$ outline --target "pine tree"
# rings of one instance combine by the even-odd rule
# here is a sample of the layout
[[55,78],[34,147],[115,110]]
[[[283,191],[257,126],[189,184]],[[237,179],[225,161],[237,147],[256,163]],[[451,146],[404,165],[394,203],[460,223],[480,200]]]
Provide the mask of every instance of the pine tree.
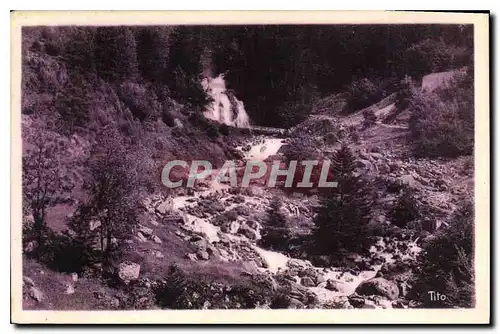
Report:
[[102,27],[97,29],[95,44],[95,57],[97,73],[104,79],[114,81],[122,81],[136,78],[138,72],[137,49],[135,37],[130,28],[124,27]]
[[182,27],[178,27],[172,35],[172,43],[169,52],[169,59],[167,67],[168,81],[168,86],[172,93],[174,98],[181,102],[197,108],[203,109],[208,104],[209,100],[208,96],[201,85],[202,74],[203,70],[201,60],[202,49],[198,35],[198,31],[194,28]]
[[266,225],[262,232],[261,242],[263,246],[269,248],[277,250],[282,250],[287,248],[287,242],[290,238],[290,231],[288,225],[288,221],[286,216],[282,210],[282,200],[278,197],[274,197],[271,201],[269,208],[267,211],[267,216],[265,224]]
[[362,252],[368,245],[371,238],[367,234],[366,225],[368,222],[369,202],[366,195],[367,185],[362,181],[360,177],[354,174],[355,166],[355,158],[351,150],[344,144],[333,156],[331,167],[335,176],[335,180],[338,184],[337,188],[330,194],[323,198],[315,219],[315,223],[316,227],[314,233],[315,239],[320,253],[340,256],[346,252]]

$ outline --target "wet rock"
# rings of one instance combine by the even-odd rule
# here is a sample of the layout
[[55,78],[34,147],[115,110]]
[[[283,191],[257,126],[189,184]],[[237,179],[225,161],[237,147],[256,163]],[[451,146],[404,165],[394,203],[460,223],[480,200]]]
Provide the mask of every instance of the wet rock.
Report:
[[381,277],[377,277],[363,282],[357,287],[355,292],[360,295],[377,295],[389,298],[389,299],[394,300],[398,298],[399,294],[399,290],[396,284]]
[[294,298],[290,298],[289,301],[289,308],[292,309],[301,309],[305,308],[305,305],[299,300]]
[[315,277],[315,281],[316,285],[318,285],[322,283],[326,282],[326,280],[324,276],[319,274]]
[[357,296],[349,296],[348,299],[350,304],[355,308],[363,308],[365,305],[365,299],[361,297]]
[[118,273],[120,280],[126,284],[127,284],[138,279],[139,278],[140,270],[141,266],[138,264],[133,262],[127,261],[119,264]]
[[248,226],[248,225],[244,223],[240,225],[240,226],[237,233],[246,237],[251,240],[255,240],[259,237],[258,236],[257,232]]
[[326,283],[326,287],[325,288],[331,291],[337,292],[340,291],[340,287],[341,283],[337,281],[330,279],[328,279]]
[[316,286],[316,285],[313,280],[309,277],[303,277],[301,280],[301,284],[307,287],[312,287]]

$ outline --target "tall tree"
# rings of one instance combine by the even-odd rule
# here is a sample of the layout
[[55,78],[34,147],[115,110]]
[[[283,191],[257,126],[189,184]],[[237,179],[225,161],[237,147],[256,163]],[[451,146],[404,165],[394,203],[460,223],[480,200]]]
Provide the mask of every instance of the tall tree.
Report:
[[96,68],[98,73],[102,78],[113,81],[123,81],[129,79],[135,79],[138,72],[137,49],[135,37],[130,28],[126,27],[101,27],[97,29],[95,43],[95,54]]
[[371,238],[367,233],[366,226],[368,222],[369,204],[366,193],[367,185],[362,181],[360,177],[354,174],[355,168],[355,158],[351,150],[344,144],[334,155],[332,159],[332,169],[338,186],[331,194],[323,198],[315,219],[315,227],[314,236],[319,251],[324,254],[329,254],[335,256],[341,256],[347,252],[362,252],[369,243]]
[[23,129],[24,150],[22,161],[23,210],[26,215],[32,214],[33,220],[32,232],[39,246],[44,243],[44,231],[46,227],[46,214],[48,208],[60,202],[65,192],[69,191],[72,187],[72,183],[63,169],[62,161],[66,155],[66,143],[63,138],[56,133],[48,130],[40,123],[35,119],[32,125]]

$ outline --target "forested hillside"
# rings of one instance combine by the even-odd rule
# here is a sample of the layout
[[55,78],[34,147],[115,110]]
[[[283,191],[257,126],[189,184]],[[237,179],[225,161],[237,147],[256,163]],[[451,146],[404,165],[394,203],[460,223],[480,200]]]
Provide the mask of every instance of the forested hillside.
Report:
[[[24,307],[31,309],[271,308],[360,308],[469,307],[474,305],[473,239],[474,133],[474,81],[473,26],[456,25],[239,25],[231,26],[197,26],[23,27],[22,54],[23,223]],[[162,168],[171,160],[208,160],[216,171],[228,160],[235,161],[239,179],[247,161],[258,160],[269,166],[278,159],[283,166],[307,160],[330,161],[339,188],[326,191],[313,186],[300,189],[297,184],[306,171],[299,165],[291,187],[271,187],[258,178],[248,187],[232,187],[215,179],[197,180],[193,188],[169,189],[162,184]],[[430,288],[447,294],[448,300],[435,303],[427,297]],[[237,123],[221,121],[220,109],[239,119]],[[171,170],[176,180],[187,181],[187,170]],[[313,178],[317,181],[320,173],[314,169]]]

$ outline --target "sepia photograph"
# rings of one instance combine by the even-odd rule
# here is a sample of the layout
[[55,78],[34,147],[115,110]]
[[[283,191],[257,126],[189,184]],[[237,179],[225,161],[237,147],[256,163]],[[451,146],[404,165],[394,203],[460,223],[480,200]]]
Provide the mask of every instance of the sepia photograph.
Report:
[[316,13],[232,15],[175,14],[133,15],[74,13],[13,12],[12,21],[12,106],[12,301],[15,323],[88,323],[119,322],[136,323],[207,322],[244,323],[489,322],[489,149],[488,14],[378,12],[351,14],[331,12],[327,20]]

